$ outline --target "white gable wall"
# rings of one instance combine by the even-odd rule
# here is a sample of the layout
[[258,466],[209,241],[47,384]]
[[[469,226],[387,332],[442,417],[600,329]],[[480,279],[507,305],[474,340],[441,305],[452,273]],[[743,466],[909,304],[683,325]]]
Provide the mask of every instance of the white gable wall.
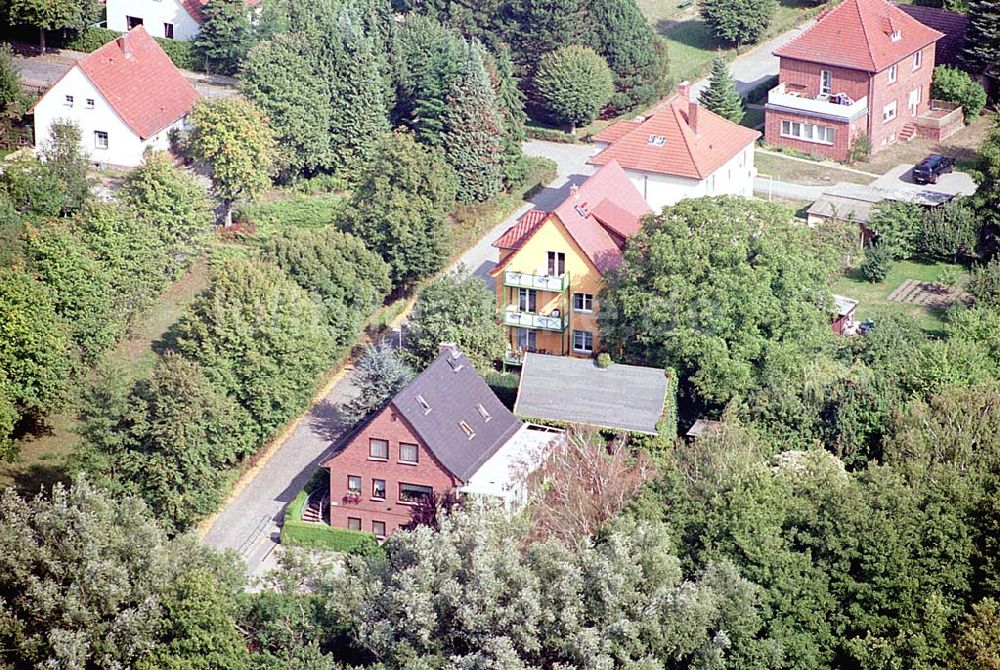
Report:
[[200,30],[200,26],[187,12],[178,0],[107,0],[107,29],[123,32],[128,30],[127,16],[141,18],[148,33],[154,37],[165,37],[164,23],[173,23],[174,40],[193,40]]
[[682,199],[727,194],[749,197],[753,196],[753,182],[756,172],[754,165],[754,143],[750,142],[747,146],[705,179],[700,180],[692,178],[629,169],[625,170],[631,182],[643,196],[652,210],[657,213],[664,207],[673,205]]
[[[74,67],[49,90],[35,106],[34,117],[35,149],[39,149],[48,138],[51,125],[57,121],[71,121],[80,128],[83,148],[92,162],[127,167],[141,165],[144,151],[149,147],[165,150],[169,147],[168,133],[173,128],[183,125],[182,119],[143,141],[123,120],[78,66]],[[107,132],[108,136],[108,149],[97,149],[95,131]],[[69,106],[64,98],[68,95],[74,96],[73,105]],[[94,109],[87,108],[87,99],[94,99]]]

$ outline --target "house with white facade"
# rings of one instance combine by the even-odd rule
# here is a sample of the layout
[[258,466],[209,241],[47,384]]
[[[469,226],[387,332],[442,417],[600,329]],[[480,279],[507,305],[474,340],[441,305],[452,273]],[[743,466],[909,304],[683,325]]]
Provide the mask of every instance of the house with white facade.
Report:
[[93,163],[126,167],[139,166],[147,149],[164,150],[169,149],[169,132],[183,128],[188,114],[200,96],[143,26],[139,26],[81,59],[43,95],[33,108],[36,151],[48,137],[51,124],[61,121],[73,122],[80,128],[84,148]]
[[648,116],[619,122],[598,133],[593,139],[602,150],[589,160],[590,164],[602,166],[616,160],[651,208],[656,212],[685,198],[719,195],[735,195],[751,197],[756,170],[754,166],[754,143],[762,135],[754,130],[734,123],[702,107],[691,96],[689,83],[683,82],[677,94]]
[[[200,30],[204,19],[202,9],[208,0],[106,0],[107,29],[124,32],[141,25],[154,37],[189,41],[194,39]],[[247,0],[245,4],[251,8],[258,7],[260,0]]]

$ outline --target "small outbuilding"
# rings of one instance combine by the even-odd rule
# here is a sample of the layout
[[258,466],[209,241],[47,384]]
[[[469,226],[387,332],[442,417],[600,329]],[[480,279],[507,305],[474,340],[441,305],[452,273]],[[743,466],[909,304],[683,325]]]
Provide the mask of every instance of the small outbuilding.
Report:
[[699,418],[695,422],[686,433],[685,436],[690,442],[698,438],[717,433],[723,428],[723,421]]
[[669,385],[667,373],[661,369],[615,363],[605,368],[599,367],[594,360],[527,353],[524,358],[514,412],[517,416],[530,420],[555,421],[653,435],[657,434],[657,425],[663,416]]
[[834,294],[833,297],[837,311],[837,315],[831,325],[834,332],[839,335],[853,335],[857,333],[857,328],[854,318],[854,314],[859,301],[844,296]]

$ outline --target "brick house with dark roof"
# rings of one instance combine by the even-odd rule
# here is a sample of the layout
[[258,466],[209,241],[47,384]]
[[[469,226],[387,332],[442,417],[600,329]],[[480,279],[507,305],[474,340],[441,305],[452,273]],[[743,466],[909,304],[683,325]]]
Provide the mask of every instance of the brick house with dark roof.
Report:
[[437,358],[382,409],[357,428],[335,455],[321,464],[329,470],[330,525],[372,533],[381,540],[410,521],[413,508],[424,497],[451,491],[486,496],[502,501],[510,509],[515,509],[525,500],[524,475],[540,463],[552,441],[562,439],[561,432],[524,423],[515,417],[498,399],[455,345],[445,343]]
[[768,143],[843,161],[848,159],[853,144],[861,135],[868,135],[873,152],[900,140],[907,140],[920,133],[940,139],[961,127],[961,114],[948,109],[931,107],[930,88],[937,44],[944,34],[927,26],[886,0],[848,0],[822,14],[815,25],[774,53],[780,58],[779,85],[769,92],[766,108],[765,137]]

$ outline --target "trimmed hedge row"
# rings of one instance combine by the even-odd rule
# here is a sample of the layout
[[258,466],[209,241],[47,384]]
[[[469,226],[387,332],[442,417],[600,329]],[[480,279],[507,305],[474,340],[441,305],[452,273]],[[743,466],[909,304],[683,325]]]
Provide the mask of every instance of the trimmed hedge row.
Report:
[[370,557],[383,551],[371,533],[331,527],[324,523],[318,524],[302,522],[301,518],[308,494],[303,489],[289,505],[286,511],[279,539],[283,545],[317,548]]
[[[60,40],[60,46],[67,49],[89,53],[96,50],[105,44],[119,37],[122,33],[104,28],[88,28],[74,34],[66,40]],[[182,69],[203,71],[193,46],[192,42],[166,39],[162,38],[154,38],[167,54],[178,68]]]

